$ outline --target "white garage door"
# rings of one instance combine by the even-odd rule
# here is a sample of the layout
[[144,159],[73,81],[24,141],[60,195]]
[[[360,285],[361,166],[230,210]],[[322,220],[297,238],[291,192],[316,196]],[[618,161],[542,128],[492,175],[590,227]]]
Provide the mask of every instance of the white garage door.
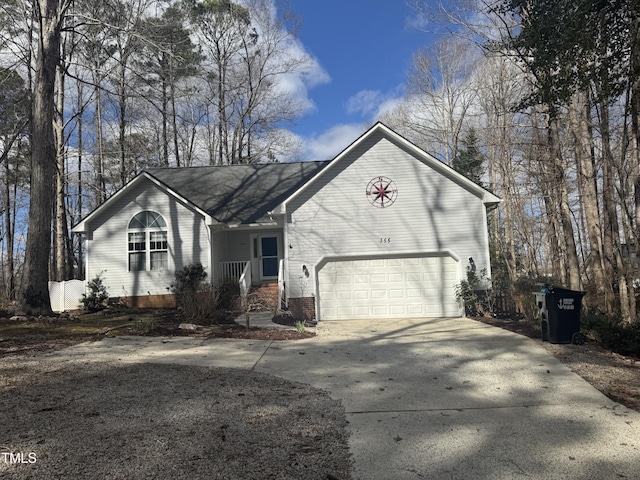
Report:
[[326,264],[318,271],[320,316],[322,320],[378,318],[453,317],[460,315],[460,307],[455,297],[454,285],[459,283],[458,272],[458,263],[450,256],[431,257],[385,258],[331,261]]

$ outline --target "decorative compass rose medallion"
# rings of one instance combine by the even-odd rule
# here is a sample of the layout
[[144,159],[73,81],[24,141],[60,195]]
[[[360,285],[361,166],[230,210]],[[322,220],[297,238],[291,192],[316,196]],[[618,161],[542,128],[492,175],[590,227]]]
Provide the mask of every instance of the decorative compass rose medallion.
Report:
[[393,204],[397,198],[398,192],[397,188],[393,180],[383,176],[379,176],[371,180],[366,187],[366,195],[370,203],[375,207],[384,208]]

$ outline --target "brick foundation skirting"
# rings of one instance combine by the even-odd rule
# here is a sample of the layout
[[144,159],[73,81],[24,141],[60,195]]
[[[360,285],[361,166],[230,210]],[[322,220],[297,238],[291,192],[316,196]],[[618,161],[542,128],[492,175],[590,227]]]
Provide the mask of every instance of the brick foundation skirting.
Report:
[[138,296],[120,297],[120,303],[132,308],[176,308],[176,302],[175,295],[171,294],[164,294],[160,295],[152,295]]
[[315,320],[315,297],[304,297],[302,298],[290,298],[288,303],[289,309],[295,318],[303,319],[308,321]]

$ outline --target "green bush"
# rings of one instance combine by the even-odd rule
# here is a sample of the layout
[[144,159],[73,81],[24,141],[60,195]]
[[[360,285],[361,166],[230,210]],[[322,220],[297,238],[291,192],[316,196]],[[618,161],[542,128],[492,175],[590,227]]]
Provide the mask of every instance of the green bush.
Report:
[[635,326],[625,325],[621,318],[607,315],[604,313],[595,311],[593,312],[583,312],[581,319],[581,326],[583,331],[588,333],[598,341],[606,348],[623,355],[638,357],[640,358],[640,326]]
[[205,320],[210,320],[214,314],[218,304],[218,292],[210,284],[206,282],[207,273],[202,265],[198,263],[185,266],[182,270],[176,272],[174,282],[171,286],[171,291],[176,295],[176,305],[181,312],[182,316],[191,321],[201,322]]
[[183,269],[176,272],[174,282],[171,286],[171,290],[175,294],[177,299],[186,292],[192,291],[196,291],[203,285],[206,280],[207,274],[202,264],[198,263],[196,264],[192,264],[186,265]]
[[103,274],[98,274],[95,278],[90,281],[87,286],[89,294],[82,294],[81,302],[85,310],[94,311],[98,311],[105,308],[105,303],[109,297],[107,290],[103,283],[101,276]]
[[490,290],[485,287],[488,282],[485,269],[481,270],[479,274],[473,269],[467,266],[467,279],[460,282],[460,284],[455,285],[455,296],[458,301],[462,300],[464,305],[466,315],[471,316],[483,315],[491,312],[491,307],[492,299]]
[[234,280],[227,280],[218,286],[218,308],[226,310],[238,310],[240,307],[240,287],[238,281]]

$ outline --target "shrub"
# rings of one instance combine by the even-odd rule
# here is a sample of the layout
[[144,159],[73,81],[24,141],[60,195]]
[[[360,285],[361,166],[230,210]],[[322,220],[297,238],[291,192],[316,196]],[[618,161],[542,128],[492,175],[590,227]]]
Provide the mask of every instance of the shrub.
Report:
[[175,274],[175,280],[171,287],[172,292],[175,294],[177,307],[181,310],[182,316],[191,321],[201,321],[210,319],[217,307],[218,303],[218,293],[206,280],[207,274],[201,264],[191,264],[186,266]]
[[198,263],[196,264],[192,264],[186,265],[183,269],[176,272],[174,282],[171,286],[172,291],[175,295],[179,305],[179,297],[183,295],[185,292],[196,291],[203,285],[206,280],[207,274],[202,264]]
[[547,276],[536,276],[522,275],[515,280],[510,291],[510,297],[516,310],[514,313],[520,318],[524,318],[530,322],[538,321],[538,308],[536,304],[534,292],[540,292],[541,288],[541,284],[558,285],[563,284],[559,281]]
[[234,280],[227,280],[218,286],[218,307],[227,310],[239,310],[240,308],[239,300],[240,296],[240,287],[238,282]]
[[146,334],[150,332],[156,328],[157,323],[155,318],[145,317],[144,318],[140,318],[136,320],[134,326],[136,330],[144,334]]
[[632,356],[640,358],[640,327],[635,325],[625,325],[620,316],[610,316],[604,313],[597,311],[582,313],[581,320],[581,324],[582,330],[589,333],[605,347],[619,354]]
[[486,270],[481,270],[479,275],[474,269],[467,267],[467,280],[462,280],[459,284],[455,285],[455,295],[457,300],[462,300],[464,305],[466,315],[472,316],[483,315],[491,312],[491,291],[484,286],[489,282],[486,276]]
[[103,283],[100,272],[95,278],[90,281],[87,286],[89,292],[88,296],[86,293],[82,295],[81,302],[83,305],[84,309],[91,311],[98,311],[105,308],[105,303],[109,297],[107,290]]

